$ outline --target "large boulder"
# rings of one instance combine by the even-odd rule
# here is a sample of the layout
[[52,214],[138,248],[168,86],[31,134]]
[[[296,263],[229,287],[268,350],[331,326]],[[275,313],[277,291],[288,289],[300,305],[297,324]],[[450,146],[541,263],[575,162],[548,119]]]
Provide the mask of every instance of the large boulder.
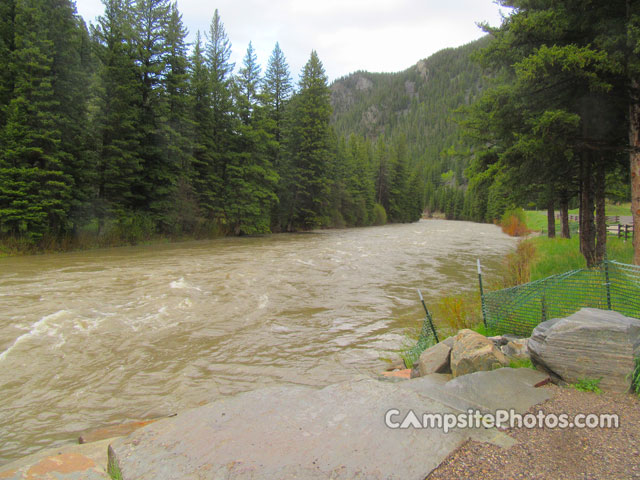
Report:
[[458,332],[454,339],[450,360],[451,371],[454,377],[480,371],[490,371],[508,365],[509,361],[496,345],[488,338],[471,330],[465,329]]
[[623,316],[617,312],[586,308],[568,317],[546,321],[536,327],[528,343],[528,348],[533,362],[565,382],[574,383],[583,378],[600,379],[600,387],[606,390],[626,393],[630,387],[629,375],[634,366],[634,356],[640,356],[640,320]]
[[445,343],[439,343],[424,351],[420,356],[418,366],[419,375],[424,376],[436,373],[450,373],[450,357],[451,347]]

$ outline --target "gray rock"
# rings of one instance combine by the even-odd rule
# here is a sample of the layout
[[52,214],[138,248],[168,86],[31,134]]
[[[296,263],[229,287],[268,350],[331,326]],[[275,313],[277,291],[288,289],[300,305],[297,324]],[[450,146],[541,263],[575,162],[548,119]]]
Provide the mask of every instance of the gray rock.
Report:
[[488,372],[478,372],[458,377],[445,383],[439,376],[431,375],[402,384],[402,388],[416,391],[434,400],[450,406],[461,412],[466,412],[470,409],[479,410],[484,413],[494,413],[499,409],[513,409],[518,413],[525,413],[531,406],[544,402],[552,396],[551,390],[547,389],[534,387],[549,378],[547,374],[535,370],[524,368],[515,369],[507,367]]
[[497,346],[500,347],[506,345],[508,341],[508,339],[503,336],[499,335],[499,336],[486,337],[490,340]]
[[480,334],[471,330],[465,329],[458,332],[455,337],[450,359],[451,371],[454,377],[480,371],[490,371],[500,367],[507,366],[509,362],[502,352],[498,349],[492,341]]
[[455,343],[454,336],[450,336],[452,337],[448,337],[440,342],[440,343],[448,346],[451,348],[452,348],[454,343]]
[[109,457],[121,470],[123,480],[194,479],[372,479],[423,479],[458,446],[469,438],[508,445],[510,441],[506,435],[493,429],[455,429],[446,434],[438,429],[391,429],[385,425],[385,415],[391,408],[401,411],[394,421],[401,421],[411,408],[420,418],[423,413],[458,413],[456,410],[417,392],[404,388],[409,382],[390,384],[365,378],[319,389],[299,386],[279,386],[239,394],[149,425],[122,439],[117,440],[110,446]]
[[439,343],[424,351],[420,356],[418,364],[418,369],[420,376],[423,376],[435,373],[450,373],[450,357],[451,347],[444,343]]
[[550,320],[542,323],[535,328],[527,346],[533,362],[567,383],[574,383],[583,378],[600,379],[600,387],[608,391],[625,392],[630,389],[630,381],[627,377],[633,369],[634,356],[640,355],[640,320],[623,316],[617,312],[594,309],[584,309],[566,318]]
[[509,340],[507,344],[501,347],[500,348],[502,352],[507,358],[512,359],[526,359],[530,357],[528,350],[528,338],[522,338],[524,339]]

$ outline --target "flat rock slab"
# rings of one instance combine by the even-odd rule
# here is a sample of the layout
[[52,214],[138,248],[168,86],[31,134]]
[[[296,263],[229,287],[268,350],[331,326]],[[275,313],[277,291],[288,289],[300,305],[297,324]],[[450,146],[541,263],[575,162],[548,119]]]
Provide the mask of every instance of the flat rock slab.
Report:
[[445,383],[435,377],[429,376],[415,379],[400,385],[401,388],[418,392],[423,395],[447,405],[459,412],[465,412],[470,409],[479,410],[484,413],[494,413],[499,409],[513,409],[518,413],[525,413],[531,406],[544,402],[552,396],[548,390],[534,387],[540,383],[545,382],[549,378],[547,374],[528,368],[515,369],[506,367],[486,372],[477,372],[459,377]]
[[81,444],[91,443],[107,439],[125,436],[140,428],[158,420],[156,419],[152,419],[150,420],[132,422],[104,427],[86,432],[79,437],[78,442]]
[[453,409],[414,391],[398,387],[414,381],[392,384],[364,377],[318,390],[299,386],[280,386],[249,392],[219,400],[208,405],[182,413],[175,417],[158,421],[114,442],[109,449],[109,457],[120,469],[123,480],[200,479],[382,479],[423,480],[447,455],[468,438],[502,444],[508,444],[508,437],[496,430],[478,429],[453,430],[446,434],[437,429],[390,429],[384,424],[385,413],[392,408],[400,410],[399,420],[411,409],[418,413],[458,413]]
[[106,471],[108,446],[114,439],[107,439],[99,442],[83,444],[70,444],[36,453],[0,467],[0,479],[5,480],[107,480],[111,478]]

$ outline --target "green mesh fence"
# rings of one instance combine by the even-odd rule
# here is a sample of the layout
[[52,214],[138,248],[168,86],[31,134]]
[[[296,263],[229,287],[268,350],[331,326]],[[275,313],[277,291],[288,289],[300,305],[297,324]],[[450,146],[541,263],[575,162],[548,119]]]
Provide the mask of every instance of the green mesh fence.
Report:
[[[534,328],[543,321],[568,316],[585,307],[613,310],[634,318],[640,318],[640,266],[629,265],[613,261],[606,261],[596,267],[572,271],[514,287],[483,294],[483,315],[489,331],[495,334],[512,334],[522,336],[530,336]],[[437,329],[428,316],[423,323],[417,345],[402,353],[408,365],[414,364],[424,350],[437,343],[434,333]]]
[[433,330],[430,323],[430,319],[426,317],[423,323],[417,344],[410,349],[403,352],[404,359],[407,366],[411,366],[417,362],[423,351],[437,343]]
[[489,330],[498,334],[507,333],[524,336],[529,336],[534,328],[540,323],[546,320],[568,316],[585,307],[614,310],[631,317],[640,318],[640,267],[611,261],[605,261],[597,267],[572,271],[511,288],[488,293],[483,296],[483,315]]

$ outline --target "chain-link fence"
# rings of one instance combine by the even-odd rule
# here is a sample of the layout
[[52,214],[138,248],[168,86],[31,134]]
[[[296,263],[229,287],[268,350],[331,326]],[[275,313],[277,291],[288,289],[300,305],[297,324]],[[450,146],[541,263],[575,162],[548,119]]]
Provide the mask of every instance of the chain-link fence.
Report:
[[507,333],[524,336],[529,336],[534,328],[540,323],[546,320],[568,316],[585,307],[614,310],[631,317],[640,318],[640,267],[612,261],[606,261],[596,267],[577,270],[553,276],[537,281],[506,289],[483,294],[483,315],[488,329],[497,334]]

